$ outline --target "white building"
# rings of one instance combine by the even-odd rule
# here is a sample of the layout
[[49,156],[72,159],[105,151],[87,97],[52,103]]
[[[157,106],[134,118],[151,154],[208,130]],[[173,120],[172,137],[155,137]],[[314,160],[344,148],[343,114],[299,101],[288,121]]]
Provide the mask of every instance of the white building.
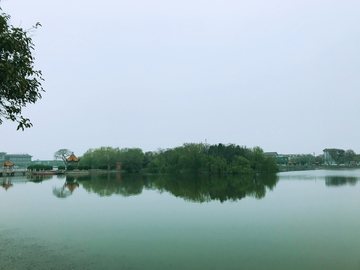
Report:
[[345,154],[345,150],[341,149],[331,148],[327,149],[325,149],[323,150],[324,154],[324,163],[328,165],[336,165],[340,163],[341,159],[342,158],[343,158]]

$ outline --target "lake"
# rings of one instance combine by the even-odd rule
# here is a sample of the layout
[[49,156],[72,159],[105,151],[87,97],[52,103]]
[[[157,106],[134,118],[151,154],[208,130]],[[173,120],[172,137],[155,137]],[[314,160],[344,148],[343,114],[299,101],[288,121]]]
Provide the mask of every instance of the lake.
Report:
[[38,177],[7,177],[3,179],[7,184],[10,179],[12,185],[0,186],[0,269],[50,269],[62,269],[66,267],[77,269],[360,269],[360,169],[348,170],[318,170],[294,172],[284,172],[273,175],[244,176],[222,175],[175,175],[108,174],[77,177],[62,176]]

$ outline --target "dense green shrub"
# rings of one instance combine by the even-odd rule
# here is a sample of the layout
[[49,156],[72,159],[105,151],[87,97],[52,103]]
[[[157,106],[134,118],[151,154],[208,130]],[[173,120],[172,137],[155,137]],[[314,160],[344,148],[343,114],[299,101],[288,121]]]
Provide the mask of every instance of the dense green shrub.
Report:
[[59,171],[60,170],[64,170],[65,168],[65,166],[58,166]]
[[245,158],[241,156],[237,156],[235,155],[233,159],[233,162],[229,165],[228,172],[228,173],[245,174],[250,174],[254,173],[253,169],[250,166],[250,162]]
[[215,173],[222,173],[226,172],[227,168],[227,163],[225,158],[222,158],[218,156],[216,158],[210,155],[208,163],[208,167],[210,168],[210,172]]
[[108,169],[108,165],[104,164],[103,165],[99,165],[98,168],[102,170],[107,170]]
[[77,166],[72,165],[68,165],[67,168],[68,171],[74,170],[76,167]]
[[264,162],[261,164],[260,171],[261,172],[275,173],[279,171],[279,167],[278,167],[274,158],[272,157],[267,157]]
[[31,165],[26,168],[29,170],[35,171],[46,170],[52,170],[53,168],[53,167],[49,165],[39,164],[33,164],[35,165]]
[[[142,169],[144,164],[147,165],[152,159],[151,155],[148,155],[146,160],[144,160],[144,155],[143,151],[139,148],[123,148],[123,149],[108,147],[101,147],[96,149],[89,149],[80,159],[80,165],[84,166],[88,165],[94,168],[115,169],[118,162],[122,162],[122,170],[129,172],[138,172]],[[101,167],[104,165],[108,166],[105,168]]]
[[78,169],[81,170],[87,170],[91,169],[91,166],[87,165],[82,165],[78,166]]

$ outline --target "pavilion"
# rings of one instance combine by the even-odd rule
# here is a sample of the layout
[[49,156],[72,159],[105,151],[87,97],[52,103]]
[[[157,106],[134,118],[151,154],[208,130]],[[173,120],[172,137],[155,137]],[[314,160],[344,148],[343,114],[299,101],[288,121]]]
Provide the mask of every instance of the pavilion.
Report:
[[6,172],[10,172],[11,174],[12,170],[12,169],[14,165],[15,164],[9,161],[8,159],[6,162],[2,164],[2,165],[4,169],[3,171]]
[[76,163],[77,164],[76,169],[78,168],[78,163],[80,159],[75,156],[73,152],[72,153],[66,160],[67,164],[67,165],[74,163]]

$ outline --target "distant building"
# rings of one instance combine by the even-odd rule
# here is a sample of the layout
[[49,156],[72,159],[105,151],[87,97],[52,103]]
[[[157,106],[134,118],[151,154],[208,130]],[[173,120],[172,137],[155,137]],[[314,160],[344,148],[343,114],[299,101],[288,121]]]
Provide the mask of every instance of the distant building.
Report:
[[32,165],[40,164],[54,166],[52,167],[64,166],[64,162],[61,160],[41,160],[37,159],[37,160],[32,161]]
[[289,162],[289,158],[286,156],[282,155],[278,155],[275,159],[276,163],[279,164],[287,164]]
[[332,148],[328,149],[325,149],[323,150],[324,154],[324,163],[328,165],[335,165],[340,163],[342,159],[345,155],[345,150],[341,149]]
[[264,156],[267,157],[272,157],[276,158],[278,155],[278,153],[276,152],[264,152]]
[[266,158],[269,157],[273,157],[275,160],[277,164],[286,164],[289,160],[289,158],[288,157],[281,154],[279,154],[276,152],[265,152],[264,155]]
[[6,161],[5,158],[6,152],[0,152],[0,164],[4,163]]
[[32,156],[27,154],[8,154],[5,152],[0,152],[0,163],[2,163],[8,160],[14,163],[14,168],[27,168],[30,164],[31,166],[31,160]]

